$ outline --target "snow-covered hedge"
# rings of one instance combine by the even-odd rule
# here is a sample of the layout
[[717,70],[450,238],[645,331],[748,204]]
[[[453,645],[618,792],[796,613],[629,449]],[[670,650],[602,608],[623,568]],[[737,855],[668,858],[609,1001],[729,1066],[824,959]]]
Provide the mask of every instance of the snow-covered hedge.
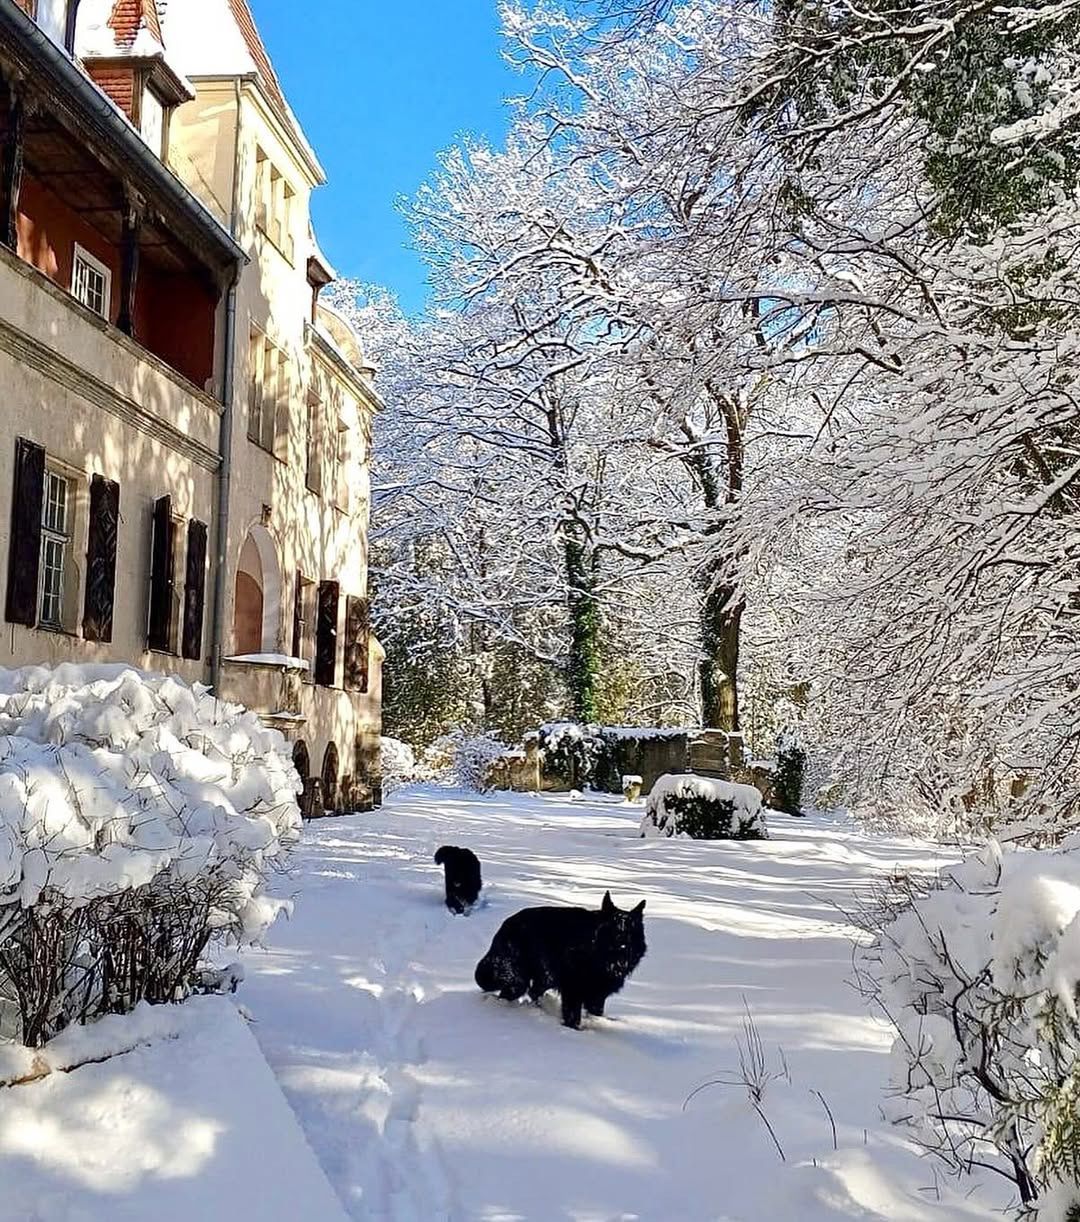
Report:
[[760,791],[751,786],[686,774],[669,774],[658,779],[650,791],[641,825],[642,837],[685,837],[695,839],[762,839],[768,836]]
[[926,1148],[960,1174],[979,1164],[992,1166],[1016,1183],[1020,1217],[1038,1199],[1040,1219],[1060,1221],[1080,1215],[1080,1026],[1076,1001],[1080,992],[1080,836],[1055,851],[1013,850],[1004,852],[993,843],[962,864],[949,870],[932,889],[913,890],[882,910],[871,924],[876,940],[862,958],[862,982],[894,1024],[891,1114]]
[[219,702],[205,688],[119,666],[61,666],[0,673],[0,998],[24,1043],[39,1044],[74,1019],[128,1010],[140,1000],[169,1001],[187,993],[209,939],[257,940],[286,904],[269,893],[268,880],[299,833],[298,780],[285,739],[239,706]]

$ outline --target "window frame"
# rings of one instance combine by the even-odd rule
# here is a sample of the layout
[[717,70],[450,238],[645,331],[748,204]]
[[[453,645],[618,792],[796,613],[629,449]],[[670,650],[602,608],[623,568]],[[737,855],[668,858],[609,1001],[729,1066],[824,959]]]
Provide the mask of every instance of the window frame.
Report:
[[339,413],[336,417],[336,431],[332,440],[334,449],[334,470],[335,478],[332,496],[335,507],[346,515],[350,510],[350,500],[349,473],[351,449],[350,435],[351,431],[343,416]]
[[[71,295],[85,308],[106,321],[110,320],[112,293],[112,269],[75,240],[73,247],[72,269],[70,288]],[[80,295],[78,287],[79,269],[80,262],[103,278],[103,308],[98,310]]]
[[[75,635],[78,615],[78,601],[83,578],[78,565],[76,546],[80,526],[84,473],[46,453],[39,549],[39,567],[34,626],[44,631]],[[65,508],[63,528],[51,524],[49,516],[50,490],[54,480],[65,487]],[[46,563],[50,544],[59,547],[61,560],[59,567]],[[45,600],[47,596],[56,600],[57,612],[55,618],[45,615]],[[52,591],[47,590],[49,571],[59,572],[59,587]]]
[[297,193],[288,178],[277,167],[262,147],[256,145],[255,226],[291,265],[295,265],[295,244],[292,234],[292,224]]
[[[139,131],[145,143],[163,163],[167,157],[170,108],[165,100],[149,81],[143,81],[139,105]],[[158,130],[156,147],[150,140],[146,130],[147,104],[149,98],[156,107],[160,123]]]
[[247,435],[249,441],[280,461],[286,461],[288,418],[292,395],[292,384],[290,364],[287,352],[257,326],[252,325],[249,347],[249,362],[250,370],[248,400]]

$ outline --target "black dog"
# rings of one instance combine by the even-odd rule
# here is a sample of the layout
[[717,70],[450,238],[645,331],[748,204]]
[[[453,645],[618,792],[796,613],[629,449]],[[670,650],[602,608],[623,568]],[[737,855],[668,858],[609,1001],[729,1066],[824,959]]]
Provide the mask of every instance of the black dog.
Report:
[[561,994],[563,1024],[572,1028],[580,1028],[583,1007],[591,1015],[602,1016],[607,998],[621,989],[646,952],[643,917],[644,899],[631,911],[618,910],[607,891],[599,911],[575,907],[538,907],[525,909],[509,917],[498,930],[487,953],[475,969],[475,981],[484,992],[496,991],[503,1000],[517,1000],[527,992],[535,1004],[551,988]]
[[463,913],[477,901],[482,885],[480,862],[473,852],[468,849],[451,846],[441,846],[434,855],[435,864],[444,865],[446,897],[445,902],[450,911],[459,914]]

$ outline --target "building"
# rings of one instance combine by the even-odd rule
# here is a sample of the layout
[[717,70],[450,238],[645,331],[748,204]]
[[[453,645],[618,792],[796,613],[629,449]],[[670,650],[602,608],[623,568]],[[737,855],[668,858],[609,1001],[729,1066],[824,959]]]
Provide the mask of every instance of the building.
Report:
[[249,705],[293,740],[309,809],[364,809],[379,800],[378,754],[382,651],[368,629],[367,550],[372,420],[379,403],[358,337],[318,296],[335,275],[314,239],[308,202],[326,178],[285,97],[244,0],[0,0],[0,375],[9,407],[0,420],[0,572],[5,583],[0,665],[119,660],[208,682],[225,698]]

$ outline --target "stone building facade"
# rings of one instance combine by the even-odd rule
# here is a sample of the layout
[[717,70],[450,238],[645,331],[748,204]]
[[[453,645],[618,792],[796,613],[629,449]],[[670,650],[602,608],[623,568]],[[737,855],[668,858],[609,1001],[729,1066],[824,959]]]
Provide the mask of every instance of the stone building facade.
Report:
[[244,0],[0,0],[0,378],[6,405],[0,420],[0,581],[4,582],[0,665],[124,660],[211,684],[224,697],[251,706],[292,740],[309,812],[366,808],[379,801],[378,753],[382,650],[369,630],[367,553],[372,423],[380,402],[357,335],[318,298],[335,275],[313,237],[309,204],[325,176],[285,97]]

